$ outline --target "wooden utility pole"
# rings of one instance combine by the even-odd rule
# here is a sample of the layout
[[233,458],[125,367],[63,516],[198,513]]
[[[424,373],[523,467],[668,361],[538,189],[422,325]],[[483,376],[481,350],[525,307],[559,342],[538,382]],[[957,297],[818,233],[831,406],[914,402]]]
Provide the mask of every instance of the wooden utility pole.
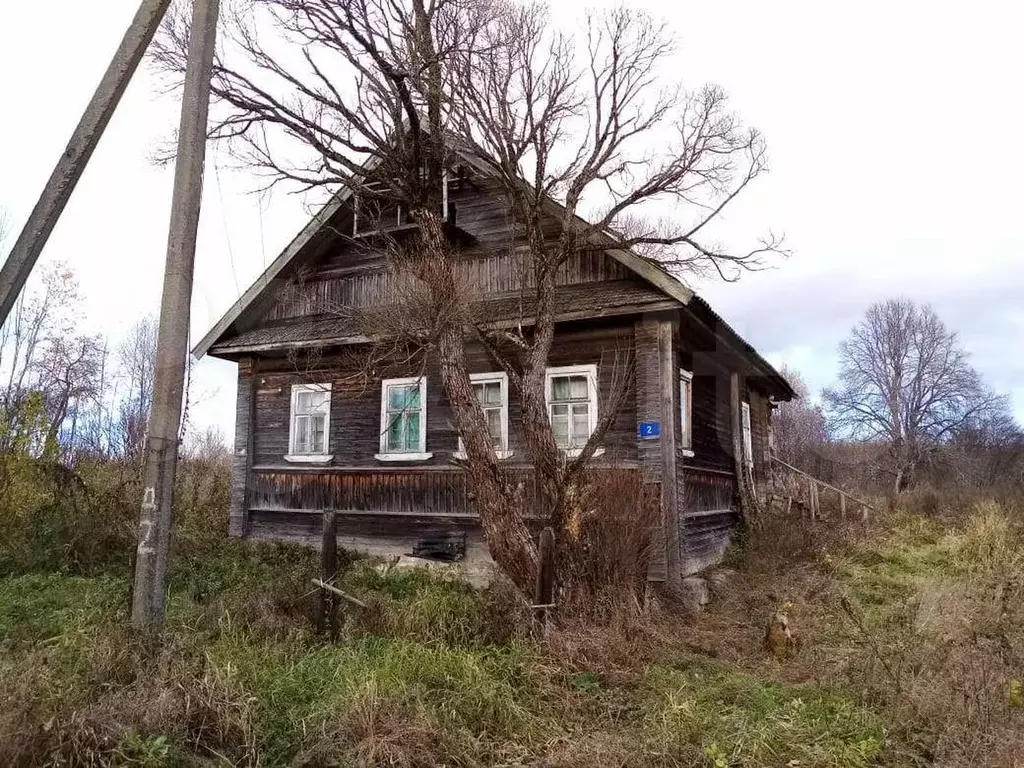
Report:
[[[337,559],[337,527],[336,512],[332,510],[324,510],[322,514],[321,579],[323,583],[331,584],[338,574]],[[326,589],[321,592],[321,602],[318,623],[320,630],[328,633],[332,641],[337,639],[339,627],[339,617],[337,595]]]
[[220,0],[194,0],[191,32],[183,96],[158,337],[152,411],[150,415],[133,596],[132,622],[138,628],[159,629],[164,619],[167,566],[173,518],[173,492],[183,396],[195,252],[202,193],[210,86]]
[[170,4],[170,0],[143,0],[94,94],[0,272],[0,325],[6,320],[85,168]]

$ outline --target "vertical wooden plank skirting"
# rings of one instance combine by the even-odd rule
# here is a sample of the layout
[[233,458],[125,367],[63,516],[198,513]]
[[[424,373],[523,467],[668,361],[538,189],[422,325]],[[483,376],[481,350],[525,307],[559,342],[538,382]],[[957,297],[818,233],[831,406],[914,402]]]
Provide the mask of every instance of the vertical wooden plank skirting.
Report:
[[239,363],[237,385],[235,447],[232,465],[231,493],[229,512],[229,537],[242,537],[245,533],[249,505],[251,472],[254,443],[255,397],[255,386],[257,367],[256,360],[243,360]]
[[680,521],[678,500],[676,434],[677,396],[676,362],[673,348],[674,326],[672,320],[660,320],[658,327],[658,358],[661,435],[660,443],[662,464],[661,471],[661,499],[666,540],[668,581],[673,584],[680,579],[681,548]]
[[745,527],[750,524],[750,504],[746,480],[747,474],[743,454],[742,419],[740,396],[740,382],[738,373],[734,372],[730,376],[730,404],[732,435],[732,444],[735,473],[737,480],[736,488],[739,505],[740,516]]
[[[638,422],[664,419],[660,402],[661,397],[659,343],[659,320],[651,315],[636,320],[634,327],[634,345],[636,352],[636,418]],[[658,500],[660,514],[651,532],[651,546],[648,567],[648,577],[649,581],[664,582],[668,577],[667,551],[668,529],[661,489],[663,466],[660,440],[641,439],[637,436],[637,454],[645,487],[659,486],[651,495]]]

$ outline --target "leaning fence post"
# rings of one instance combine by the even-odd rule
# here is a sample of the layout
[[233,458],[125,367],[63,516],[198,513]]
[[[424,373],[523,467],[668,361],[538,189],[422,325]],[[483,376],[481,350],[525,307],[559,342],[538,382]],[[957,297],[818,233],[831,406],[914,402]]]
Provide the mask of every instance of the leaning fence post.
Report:
[[555,539],[553,527],[548,526],[543,529],[540,536],[538,555],[538,567],[534,595],[534,603],[533,607],[537,614],[540,629],[543,633],[547,620],[548,612],[553,606],[553,591],[555,574],[554,561]]
[[[322,581],[329,584],[333,581],[337,574],[337,557],[336,514],[334,510],[324,510],[322,517],[321,576]],[[336,639],[339,627],[338,614],[339,605],[336,596],[329,590],[320,590],[320,612],[318,618],[318,629],[322,632],[327,630],[332,640]]]

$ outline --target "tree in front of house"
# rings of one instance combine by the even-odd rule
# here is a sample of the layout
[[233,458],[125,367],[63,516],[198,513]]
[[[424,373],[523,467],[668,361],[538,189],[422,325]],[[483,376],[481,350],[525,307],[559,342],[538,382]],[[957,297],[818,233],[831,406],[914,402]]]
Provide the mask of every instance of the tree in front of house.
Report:
[[882,443],[886,448],[885,470],[892,475],[892,488],[897,493],[913,485],[916,473],[936,455],[936,451],[972,425],[984,423],[987,415],[1005,408],[1005,399],[990,392],[973,366],[956,333],[948,328],[931,306],[904,299],[892,299],[872,305],[839,348],[840,367],[838,384],[822,392],[832,428],[840,435]]
[[[780,246],[775,237],[738,252],[714,242],[711,223],[766,167],[763,138],[729,111],[723,90],[709,85],[689,92],[665,74],[675,44],[662,25],[627,7],[587,16],[579,35],[557,29],[542,5],[479,0],[266,0],[230,5],[213,76],[214,138],[225,139],[246,164],[266,174],[269,186],[285,180],[306,189],[347,187],[362,199],[384,200],[417,225],[413,235],[387,244],[387,255],[398,286],[395,306],[371,319],[372,359],[433,360],[460,434],[482,527],[494,560],[526,592],[531,591],[538,565],[538,548],[527,526],[521,484],[501,469],[484,410],[467,370],[467,343],[482,345],[521,402],[522,426],[545,514],[558,532],[560,562],[571,565],[585,546],[578,524],[586,468],[616,416],[614,398],[588,433],[571,440],[572,420],[551,415],[545,394],[547,361],[555,333],[555,288],[558,269],[581,251],[632,250],[677,271],[711,272],[732,280]],[[517,329],[490,330],[474,310],[472,287],[461,284],[456,264],[461,248],[445,223],[444,175],[467,154],[502,194],[517,225],[517,250],[532,293],[532,323]],[[188,33],[185,17],[172,17],[157,44],[157,62],[176,75],[184,71]],[[619,363],[622,394],[628,385],[629,362]],[[573,569],[564,568],[559,578],[566,587]],[[563,387],[588,385],[566,380]]]

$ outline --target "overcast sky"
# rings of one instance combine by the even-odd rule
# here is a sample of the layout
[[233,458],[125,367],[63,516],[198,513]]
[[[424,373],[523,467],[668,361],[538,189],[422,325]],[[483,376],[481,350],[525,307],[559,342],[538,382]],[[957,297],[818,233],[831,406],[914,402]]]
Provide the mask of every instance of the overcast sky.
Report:
[[[682,41],[675,70],[693,87],[712,81],[728,90],[733,108],[767,137],[772,171],[737,202],[725,221],[730,242],[745,243],[769,229],[785,232],[794,256],[770,271],[746,276],[737,284],[702,283],[696,286],[734,327],[776,363],[785,362],[802,371],[814,392],[833,381],[837,346],[871,302],[900,295],[929,303],[960,334],[976,365],[995,389],[1013,394],[1016,417],[1024,423],[1024,193],[1024,144],[1018,137],[1024,121],[1024,68],[1019,43],[1024,7],[1014,3],[861,2],[856,4],[755,2],[633,3],[665,16]],[[158,310],[170,199],[171,172],[149,161],[154,147],[169,137],[177,124],[176,103],[158,93],[155,77],[143,69],[136,77],[45,251],[43,261],[64,260],[74,267],[87,300],[87,327],[117,338],[142,314]],[[20,229],[138,4],[138,0],[8,2],[0,10],[0,60],[3,112],[0,121],[0,205]],[[222,167],[215,157],[207,172],[192,318],[193,342],[205,333],[304,224],[308,214],[301,198],[280,194],[262,201],[248,192],[252,180]],[[235,365],[206,358],[198,368],[193,422],[233,431]],[[562,2],[556,17],[570,24],[575,4]]]

